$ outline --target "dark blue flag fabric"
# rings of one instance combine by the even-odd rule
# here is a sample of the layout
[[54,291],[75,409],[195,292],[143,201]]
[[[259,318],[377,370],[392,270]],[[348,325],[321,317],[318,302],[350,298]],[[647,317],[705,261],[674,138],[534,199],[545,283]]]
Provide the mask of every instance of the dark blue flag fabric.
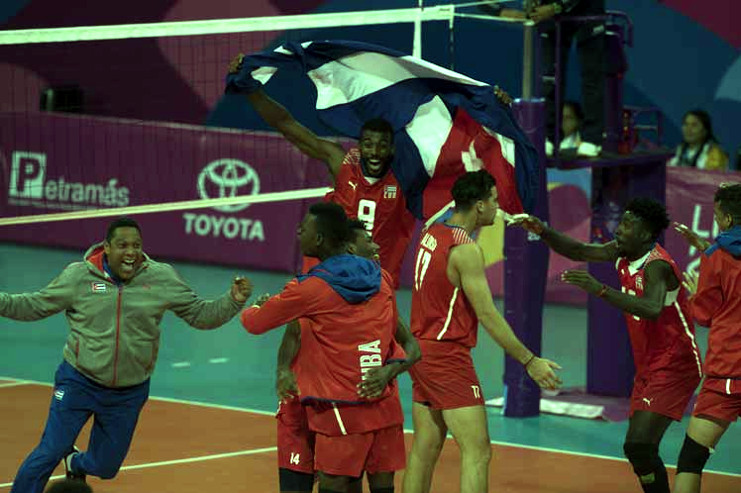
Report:
[[379,46],[359,42],[334,40],[286,44],[272,51],[266,51],[245,57],[238,72],[227,76],[226,92],[250,92],[266,84],[277,71],[290,70],[311,80],[317,89],[315,106],[322,121],[342,135],[358,138],[364,122],[373,118],[384,118],[394,127],[395,156],[392,169],[404,192],[409,208],[418,218],[427,219],[451,201],[450,190],[455,179],[465,172],[485,168],[496,178],[500,207],[509,214],[530,212],[534,205],[538,181],[537,152],[514,118],[509,107],[498,100],[492,86],[420,59]]

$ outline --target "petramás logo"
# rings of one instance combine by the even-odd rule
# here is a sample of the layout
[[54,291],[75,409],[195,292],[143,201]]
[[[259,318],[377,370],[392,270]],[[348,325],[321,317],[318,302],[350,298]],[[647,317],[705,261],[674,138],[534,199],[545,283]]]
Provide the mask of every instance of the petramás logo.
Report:
[[[251,166],[244,162],[236,159],[220,159],[211,162],[205,166],[198,176],[197,187],[199,196],[203,199],[234,197],[242,195],[255,195],[259,193],[260,187],[259,175]],[[201,214],[185,212],[183,216],[185,231],[186,235],[193,235],[203,237],[224,238],[230,240],[265,241],[263,222],[257,219],[227,215]],[[228,213],[235,213],[246,209],[250,204],[215,206],[216,211]]]
[[32,206],[44,208],[71,209],[102,207],[121,207],[129,204],[129,188],[118,185],[118,178],[111,178],[106,184],[97,184],[73,182],[69,181],[63,177],[51,178],[47,176],[47,154],[22,151],[13,151],[8,196],[8,204],[22,206]]

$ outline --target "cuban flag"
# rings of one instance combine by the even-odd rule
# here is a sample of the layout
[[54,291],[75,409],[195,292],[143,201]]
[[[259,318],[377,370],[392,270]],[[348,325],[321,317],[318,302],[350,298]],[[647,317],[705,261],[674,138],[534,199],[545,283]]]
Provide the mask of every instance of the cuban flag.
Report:
[[500,208],[510,214],[532,212],[538,184],[538,160],[536,150],[515,120],[509,107],[498,101],[492,86],[417,58],[379,46],[359,42],[334,40],[286,44],[276,49],[245,57],[238,72],[227,76],[226,89],[228,93],[250,92],[268,83],[277,70],[293,70],[308,77],[316,87],[316,107],[320,119],[340,134],[358,139],[363,122],[373,118],[384,118],[394,127],[395,156],[392,168],[406,198],[410,211],[420,219],[429,219],[451,201],[450,190],[456,178],[467,171],[486,169],[496,178]]

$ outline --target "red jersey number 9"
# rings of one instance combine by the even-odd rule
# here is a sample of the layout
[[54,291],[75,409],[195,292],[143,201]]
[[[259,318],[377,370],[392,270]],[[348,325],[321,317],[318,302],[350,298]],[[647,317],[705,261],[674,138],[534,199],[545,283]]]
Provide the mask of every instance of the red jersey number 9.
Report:
[[357,218],[365,223],[365,226],[368,231],[372,233],[374,227],[376,207],[376,203],[373,201],[365,199],[361,199],[358,204],[358,209]]

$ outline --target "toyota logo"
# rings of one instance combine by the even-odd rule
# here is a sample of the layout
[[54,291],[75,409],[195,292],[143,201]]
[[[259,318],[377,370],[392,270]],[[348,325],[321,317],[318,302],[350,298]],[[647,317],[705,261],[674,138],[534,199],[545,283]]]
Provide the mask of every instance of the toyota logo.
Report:
[[[198,191],[201,198],[206,199],[233,197],[244,195],[255,195],[259,193],[260,184],[258,175],[254,169],[244,162],[236,159],[219,159],[208,164],[200,173],[198,179]],[[213,207],[217,210],[224,212],[237,212],[247,208],[249,204],[229,205]]]

